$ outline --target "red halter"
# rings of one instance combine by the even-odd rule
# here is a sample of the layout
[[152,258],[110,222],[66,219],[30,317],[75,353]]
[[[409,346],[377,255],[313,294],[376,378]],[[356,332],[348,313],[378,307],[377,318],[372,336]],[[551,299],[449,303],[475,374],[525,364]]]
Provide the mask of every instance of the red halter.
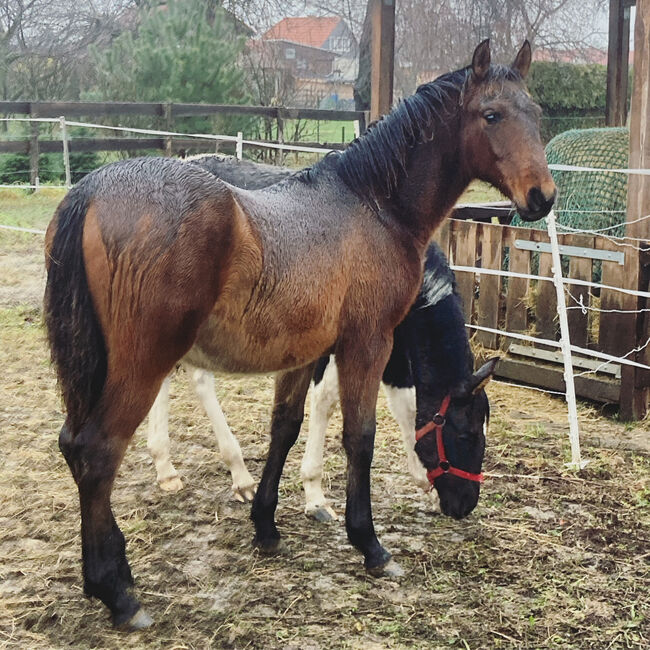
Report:
[[436,478],[447,473],[469,480],[477,482],[484,482],[484,477],[482,473],[478,474],[470,473],[452,466],[447,459],[445,452],[443,440],[443,428],[446,421],[445,416],[451,400],[451,396],[448,393],[443,400],[439,410],[428,424],[416,431],[416,442],[435,429],[438,455],[438,466],[432,469],[427,471],[427,477],[432,487]]

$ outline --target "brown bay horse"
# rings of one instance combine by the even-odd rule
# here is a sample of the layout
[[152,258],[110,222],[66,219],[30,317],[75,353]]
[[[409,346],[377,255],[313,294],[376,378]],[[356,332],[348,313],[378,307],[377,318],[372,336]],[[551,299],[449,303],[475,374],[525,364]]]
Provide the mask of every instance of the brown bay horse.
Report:
[[[522,217],[533,220],[548,214],[556,194],[539,136],[539,110],[527,93],[523,80],[530,64],[530,47],[526,42],[511,66],[491,66],[488,41],[476,47],[471,65],[422,86],[343,153],[328,156],[311,169],[264,190],[248,191],[230,186],[199,167],[168,159],[136,159],[110,164],[86,176],[66,195],[49,227],[46,242],[48,276],[45,297],[45,315],[51,349],[68,415],[58,441],[78,487],[80,499],[84,590],[109,606],[115,624],[138,629],[152,623],[131,591],[133,581],[125,553],[125,540],[115,521],[109,502],[115,475],[133,433],[148,412],[165,377],[181,358],[197,366],[242,373],[277,372],[269,453],[252,509],[256,546],[271,552],[279,547],[280,536],[275,524],[279,480],[288,451],[296,440],[302,422],[305,398],[316,359],[334,352],[338,369],[344,446],[348,458],[346,524],[349,541],[364,554],[365,565],[375,576],[394,569],[389,553],[380,545],[373,527],[370,499],[370,475],[375,429],[375,406],[380,380],[391,350],[393,330],[407,313],[421,286],[424,254],[431,235],[473,178],[490,182],[515,201]],[[469,479],[445,474],[437,491],[453,493],[468,508],[479,493]],[[433,470],[438,462],[435,445],[424,444],[415,449],[426,468]],[[465,472],[481,471],[450,456],[449,462]]]

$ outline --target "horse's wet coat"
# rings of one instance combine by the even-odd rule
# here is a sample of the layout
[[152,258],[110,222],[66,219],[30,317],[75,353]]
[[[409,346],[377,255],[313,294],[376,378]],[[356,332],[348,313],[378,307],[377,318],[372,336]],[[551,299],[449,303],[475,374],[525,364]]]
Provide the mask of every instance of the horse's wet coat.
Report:
[[[328,420],[338,400],[338,379],[333,355],[319,359],[314,370],[308,439],[301,470],[306,496],[305,513],[322,520],[335,516],[322,492],[322,477],[324,438]],[[415,439],[415,390],[407,346],[403,336],[398,336],[394,341],[392,352],[382,378],[390,409],[401,430],[407,458],[407,466],[417,486],[429,492],[430,486],[424,468],[414,451]],[[226,422],[213,389],[213,380],[210,374],[196,368],[190,368],[190,377],[212,423],[223,458],[232,474],[234,495],[239,499],[250,499],[254,493],[254,481],[246,469],[239,446]],[[262,188],[291,176],[296,171],[213,155],[194,157],[186,160],[239,187]],[[156,468],[159,483],[164,490],[174,491],[182,488],[182,483],[170,459],[168,428],[168,401],[169,381],[165,381],[150,413],[148,443]],[[414,318],[432,321],[432,328],[437,318],[431,308],[453,294],[454,288],[454,277],[442,252],[436,244],[431,244],[428,250],[420,295],[425,306],[417,309]],[[445,346],[450,339],[456,347],[451,349],[444,363],[454,363],[463,370],[456,379],[456,383],[447,387],[448,393],[466,379],[468,346],[462,344],[465,337],[449,336],[444,333],[442,337],[429,340],[409,342],[410,345]],[[320,386],[329,362],[333,367],[328,374],[329,386]],[[460,297],[456,295],[450,307],[460,312]],[[434,510],[438,509],[436,490],[431,493]],[[197,356],[192,360],[196,363],[205,361]]]
[[[168,159],[139,159],[110,164],[86,176],[68,193],[48,229],[45,315],[51,349],[68,413],[58,441],[80,492],[84,586],[87,594],[99,597],[111,610],[115,624],[144,625],[147,621],[130,589],[132,582],[123,536],[113,517],[110,498],[115,476],[132,435],[149,410],[162,383],[176,363],[188,354],[209,354],[223,370],[243,372],[277,371],[269,453],[252,509],[256,545],[266,551],[277,551],[281,540],[274,520],[282,468],[301,427],[305,398],[316,360],[327,353],[335,352],[343,417],[343,444],[348,458],[346,524],[349,541],[363,554],[365,567],[374,575],[392,571],[390,556],[375,536],[370,503],[370,477],[375,429],[375,405],[381,377],[390,355],[394,329],[406,315],[421,285],[423,256],[430,236],[471,180],[478,177],[496,185],[516,202],[520,215],[531,220],[544,216],[551,208],[556,192],[544,156],[534,108],[522,80],[530,64],[530,45],[522,47],[512,67],[490,66],[489,44],[485,41],[475,50],[471,66],[426,84],[341,154],[328,156],[310,170],[262,191],[240,190],[218,180],[206,170]],[[484,438],[462,438],[461,423],[450,408],[445,437],[448,458],[454,466],[473,473],[482,462]],[[435,480],[443,510],[456,517],[468,514],[478,499],[478,487],[458,477],[443,476]],[[474,397],[488,369],[482,369],[452,397],[460,401]],[[422,381],[439,381],[428,374],[431,351],[422,351],[411,361]],[[426,435],[415,448],[426,468],[435,467],[437,456]],[[418,394],[418,419],[432,416],[440,405]]]

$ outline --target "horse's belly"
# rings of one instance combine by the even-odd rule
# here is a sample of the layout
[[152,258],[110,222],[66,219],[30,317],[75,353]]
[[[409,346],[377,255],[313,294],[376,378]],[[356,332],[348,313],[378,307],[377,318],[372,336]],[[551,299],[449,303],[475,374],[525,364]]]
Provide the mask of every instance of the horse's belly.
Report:
[[192,365],[209,370],[242,373],[258,373],[271,372],[304,366],[328,352],[335,343],[338,323],[322,321],[313,327],[297,328],[283,319],[279,321],[256,322],[253,326],[246,317],[237,324],[224,322],[216,318],[210,318],[199,330],[195,343],[184,359]]

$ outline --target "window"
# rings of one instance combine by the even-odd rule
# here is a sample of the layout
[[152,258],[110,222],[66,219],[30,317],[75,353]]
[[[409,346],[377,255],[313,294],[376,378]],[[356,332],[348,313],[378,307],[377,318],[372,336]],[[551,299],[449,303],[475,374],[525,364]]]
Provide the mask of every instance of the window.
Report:
[[288,59],[295,59],[296,55],[296,53],[295,48],[286,48],[285,51],[285,58]]

